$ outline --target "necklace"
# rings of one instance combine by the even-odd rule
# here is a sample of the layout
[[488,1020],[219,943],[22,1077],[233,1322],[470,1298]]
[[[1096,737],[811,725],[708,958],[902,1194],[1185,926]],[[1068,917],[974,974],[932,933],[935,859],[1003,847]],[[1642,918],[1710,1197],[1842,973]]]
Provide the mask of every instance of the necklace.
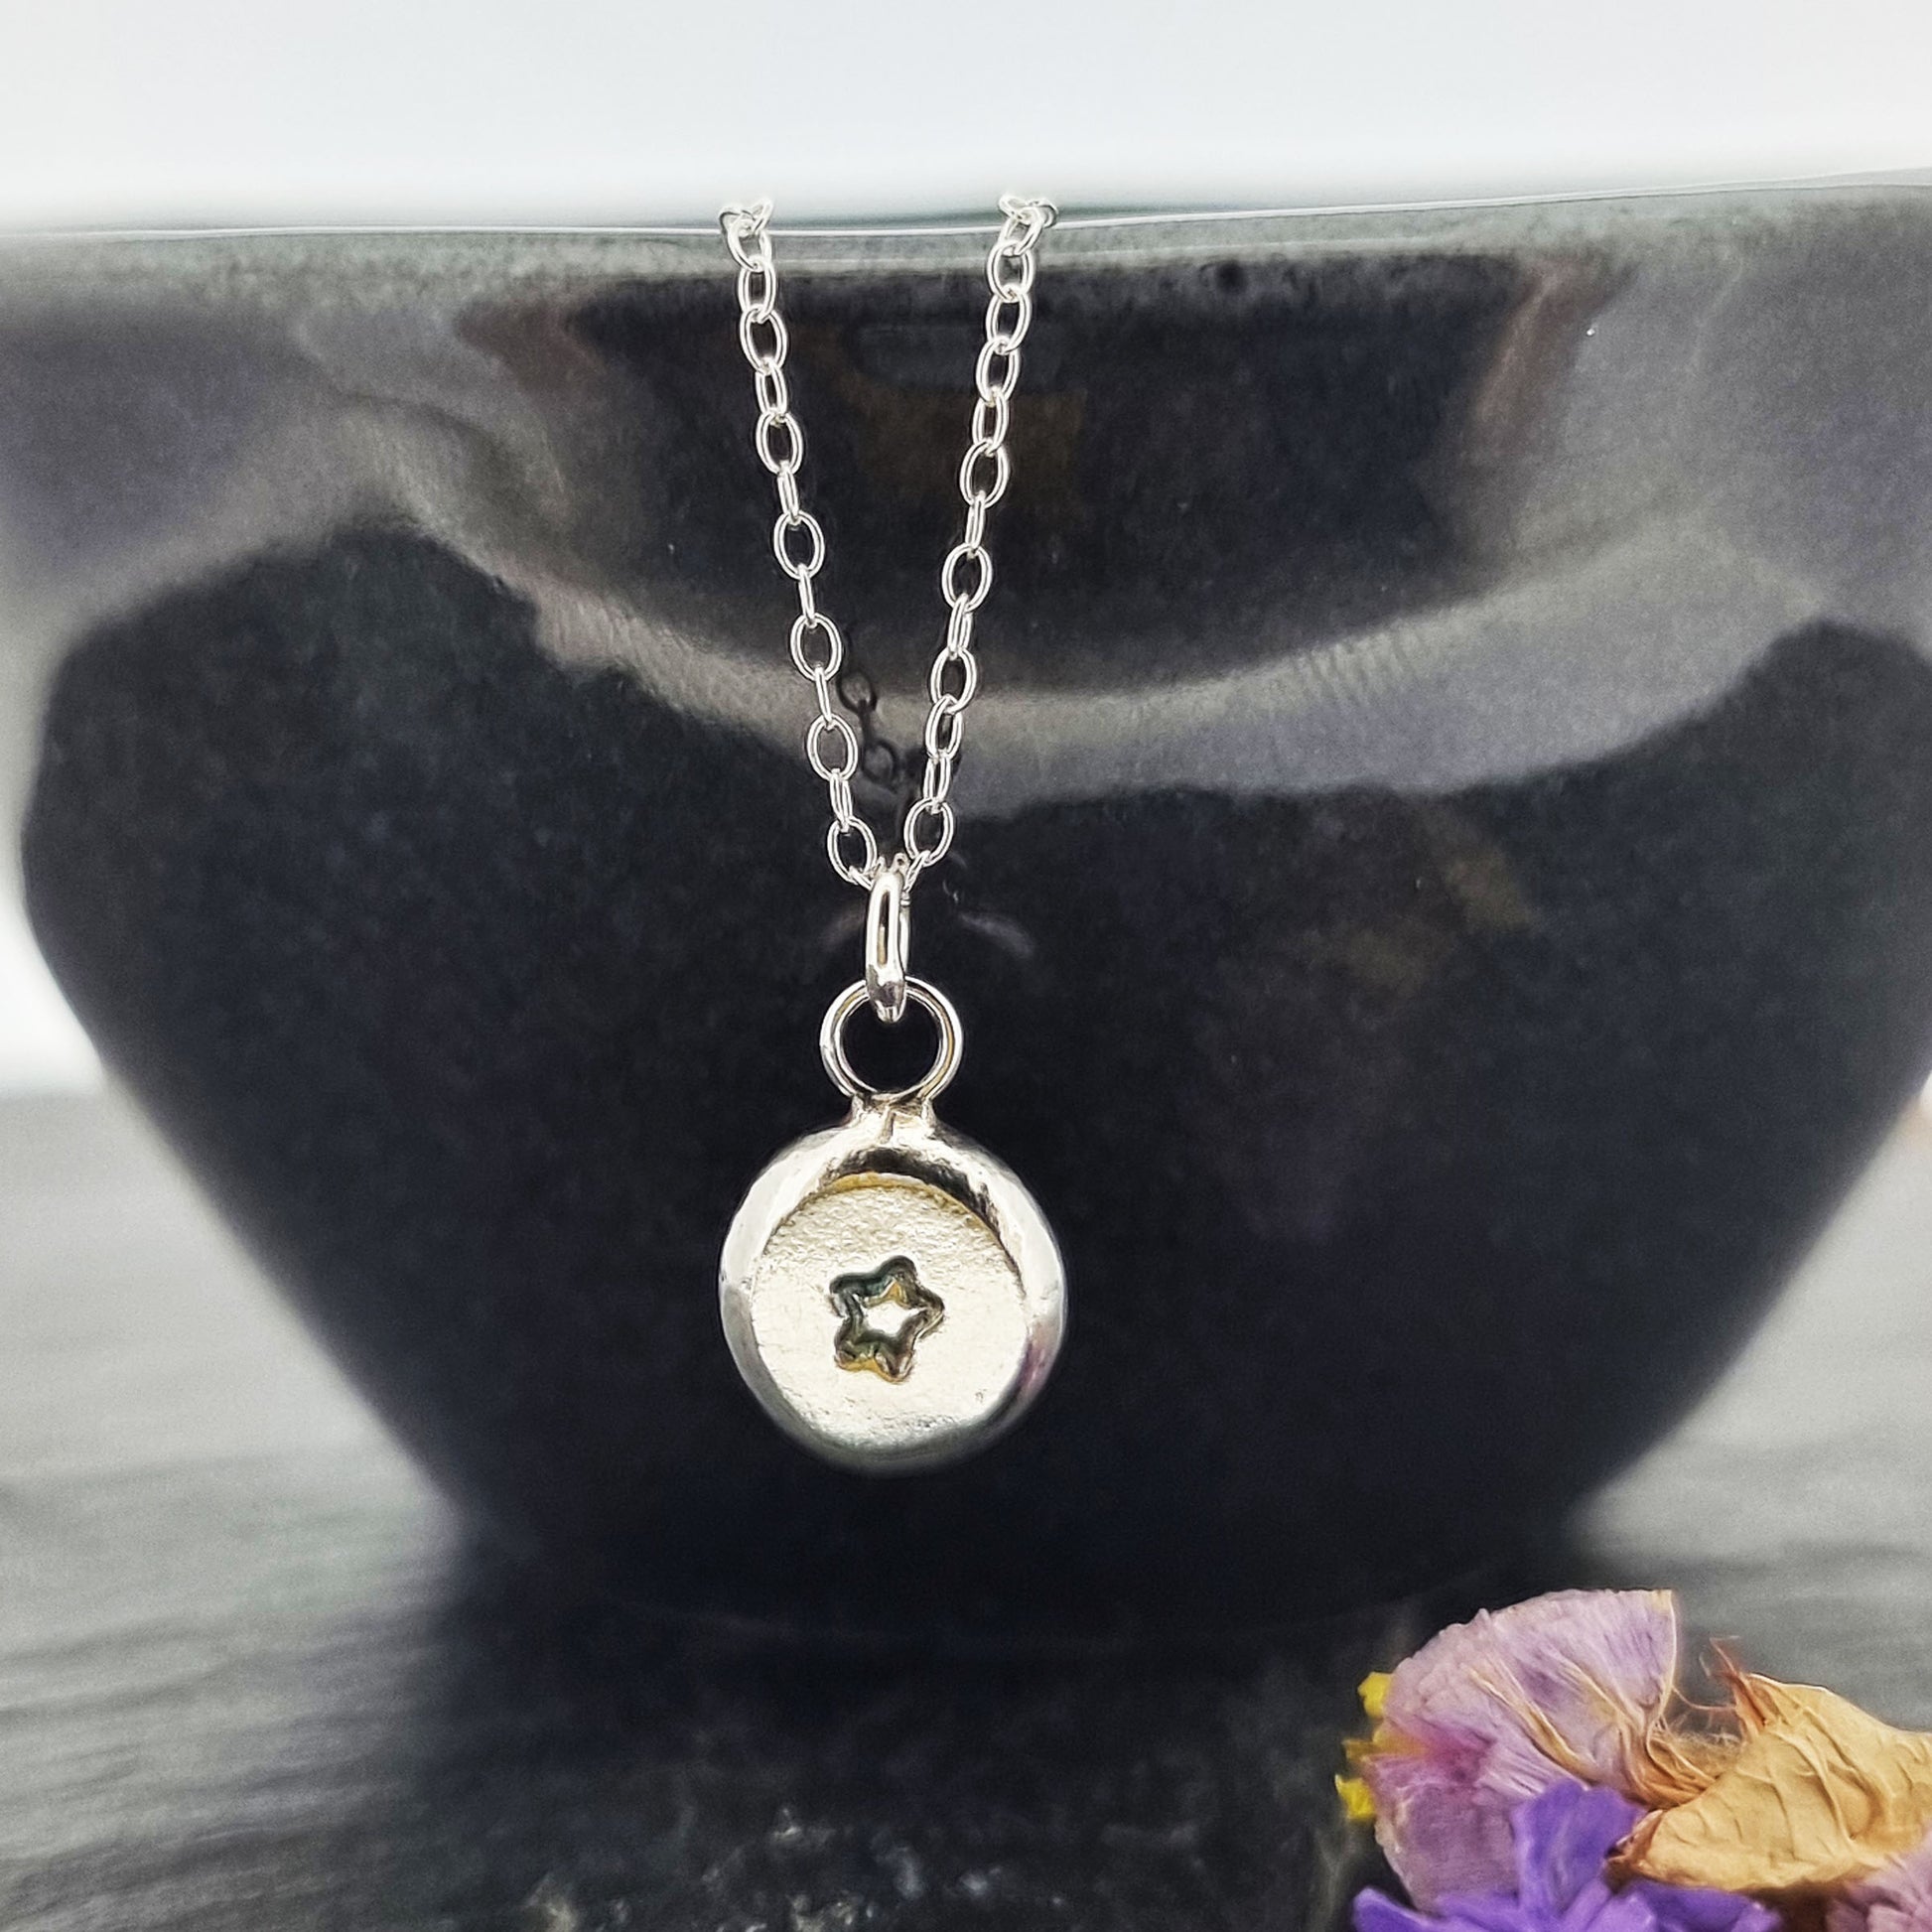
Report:
[[[974,618],[992,586],[985,522],[1011,479],[1006,438],[1033,303],[1036,243],[1054,218],[1050,205],[1008,197],[986,266],[989,299],[967,449],[958,473],[965,530],[939,570],[948,623],[929,675],[922,782],[889,857],[852,799],[860,740],[833,695],[846,650],[840,629],[816,602],[814,581],[826,557],[823,531],[801,501],[804,435],[790,407],[767,204],[725,209],[720,226],[738,272],[739,341],[752,369],[758,412],[754,446],[776,486],[773,554],[798,593],[790,659],[817,694],[805,754],[831,799],[826,854],[837,876],[867,894],[863,976],[834,998],[821,1025],[820,1051],[830,1078],[852,1104],[846,1121],[785,1148],[754,1182],[728,1231],[720,1266],[721,1314],[730,1349],[745,1380],[779,1427],[827,1460],[871,1472],[932,1467],[971,1454],[1020,1418],[1043,1384],[1064,1333],[1064,1277],[1057,1246],[1039,1207],[1005,1164],[940,1122],[932,1109],[959,1065],[963,1029],[947,996],[907,970],[912,889],[951,847],[956,825],[949,792],[980,671],[973,650]],[[938,1041],[930,1069],[913,1085],[884,1091],[865,1080],[847,1056],[846,1027],[865,1005],[890,1027],[916,1006],[933,1022]]]

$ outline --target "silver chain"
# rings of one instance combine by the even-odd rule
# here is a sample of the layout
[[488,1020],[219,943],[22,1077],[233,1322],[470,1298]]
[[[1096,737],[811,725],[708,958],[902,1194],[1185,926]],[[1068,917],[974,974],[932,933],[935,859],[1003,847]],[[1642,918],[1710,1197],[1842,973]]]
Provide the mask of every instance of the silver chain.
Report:
[[871,826],[854,807],[851,782],[860,765],[860,737],[836,703],[834,686],[847,654],[841,629],[816,601],[814,582],[827,554],[822,527],[804,506],[798,484],[805,447],[784,374],[789,336],[777,306],[778,287],[768,228],[770,203],[724,209],[719,224],[738,271],[739,341],[753,373],[758,412],[753,444],[774,481],[778,507],[771,543],[778,565],[796,586],[799,614],[789,629],[791,662],[816,691],[817,713],[804,736],[808,761],[827,786],[832,816],[826,839],[827,856],[838,876],[867,891],[879,887],[884,873],[895,873],[896,900],[949,850],[956,826],[949,794],[963,740],[963,717],[979,686],[979,666],[973,651],[975,615],[990,591],[994,567],[984,541],[988,512],[1008,488],[1010,405],[1020,374],[1022,345],[1032,323],[1036,244],[1056,215],[1050,203],[1008,196],[999,203],[1005,221],[988,254],[985,341],[977,358],[969,446],[956,474],[965,511],[963,534],[940,567],[939,584],[948,612],[945,638],[929,669],[922,787],[903,817],[902,851],[885,860]]

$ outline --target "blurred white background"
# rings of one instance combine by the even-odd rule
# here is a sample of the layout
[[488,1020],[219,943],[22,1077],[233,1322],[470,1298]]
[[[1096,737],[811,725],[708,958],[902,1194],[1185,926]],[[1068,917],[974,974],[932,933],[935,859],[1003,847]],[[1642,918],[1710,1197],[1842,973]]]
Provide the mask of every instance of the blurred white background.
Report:
[[1932,8],[1917,0],[1626,0],[1612,6],[1546,0],[1033,0],[994,8],[916,0],[681,0],[675,6],[521,0],[8,0],[0,64],[0,217],[14,222],[312,218],[462,220],[706,218],[723,198],[770,190],[794,212],[887,212],[975,205],[1016,184],[1080,203],[1291,202],[1599,187],[1920,166],[1932,161]]
[[[1050,0],[988,9],[923,0],[685,0],[675,7],[523,0],[7,0],[0,7],[0,226],[291,222],[706,221],[721,200],[768,191],[792,218],[978,209],[1011,186],[1085,205],[1227,204],[1269,206],[1596,190],[1932,167],[1932,5],[1912,0],[1625,0],[1613,7],[1543,0],[1385,0],[1385,4]],[[13,895],[0,883],[0,1090],[89,1085],[98,1069],[37,960]]]

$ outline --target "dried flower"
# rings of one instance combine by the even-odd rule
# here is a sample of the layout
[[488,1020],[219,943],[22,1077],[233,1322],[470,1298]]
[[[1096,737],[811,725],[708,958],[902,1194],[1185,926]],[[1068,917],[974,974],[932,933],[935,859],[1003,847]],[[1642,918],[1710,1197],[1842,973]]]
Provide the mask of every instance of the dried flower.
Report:
[[1744,1739],[1732,1762],[1697,1798],[1643,1820],[1618,1862],[1620,1870],[1668,1882],[1769,1892],[1829,1890],[1867,1877],[1916,1851],[1932,1829],[1932,1734],[1894,1730],[1833,1693],[1735,1672],[1729,1676]]
[[1442,1898],[1434,1917],[1406,1909],[1377,1890],[1364,1890],[1354,1902],[1355,1932],[1775,1932],[1776,1915],[1752,1900],[1721,1892],[1689,1890],[1639,1880],[1614,1892],[1605,1876],[1605,1860],[1639,1815],[1638,1807],[1604,1788],[1591,1789],[1567,1777],[1539,1796],[1516,1805],[1509,1819],[1512,1853],[1511,1886]]
[[1521,1802],[1572,1779],[1608,1787],[1646,1805],[1677,1804],[1705,1789],[1724,1757],[1725,1745],[1676,1728],[1679,1636],[1675,1601],[1669,1592],[1567,1591],[1546,1595],[1445,1630],[1377,1686],[1380,1722],[1371,1737],[1351,1750],[1356,1772],[1373,1797],[1378,1841],[1412,1897],[1426,1910],[1447,1894],[1479,1893],[1510,1884],[1516,1868],[1510,1815]]
[[1832,1903],[1828,1916],[1828,1932],[1932,1932],[1932,1835],[1914,1853],[1884,1868]]

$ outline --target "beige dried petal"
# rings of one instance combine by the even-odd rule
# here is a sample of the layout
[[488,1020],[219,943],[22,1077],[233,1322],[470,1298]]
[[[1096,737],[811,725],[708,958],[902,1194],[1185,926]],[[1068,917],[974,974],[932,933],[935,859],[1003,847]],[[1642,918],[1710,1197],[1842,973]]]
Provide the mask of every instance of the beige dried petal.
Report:
[[1739,1674],[1732,1682],[1746,1737],[1735,1759],[1701,1796],[1641,1820],[1616,1863],[1621,1872],[1674,1884],[1755,1892],[1816,1891],[1860,1879],[1916,1848],[1932,1828],[1932,1734],[1895,1730],[1828,1691]]

